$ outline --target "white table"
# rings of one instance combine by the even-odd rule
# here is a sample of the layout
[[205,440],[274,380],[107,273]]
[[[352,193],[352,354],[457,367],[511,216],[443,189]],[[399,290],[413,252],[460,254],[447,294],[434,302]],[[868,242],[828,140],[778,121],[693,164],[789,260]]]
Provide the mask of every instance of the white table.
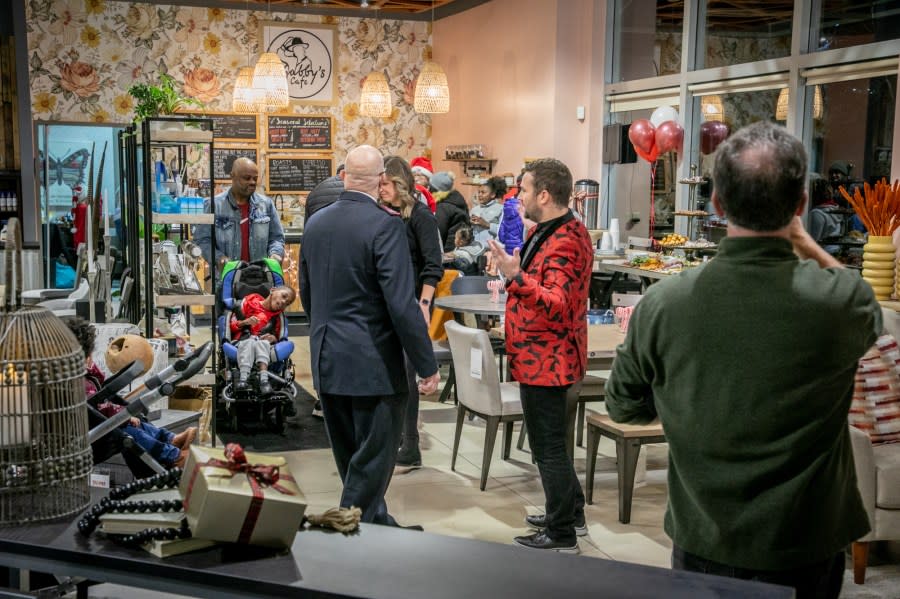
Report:
[[504,314],[505,310],[507,294],[500,294],[500,298],[498,302],[491,301],[491,293],[485,293],[483,294],[472,294],[450,295],[434,299],[434,305],[439,308],[451,311],[455,313],[467,313],[484,316],[500,316]]

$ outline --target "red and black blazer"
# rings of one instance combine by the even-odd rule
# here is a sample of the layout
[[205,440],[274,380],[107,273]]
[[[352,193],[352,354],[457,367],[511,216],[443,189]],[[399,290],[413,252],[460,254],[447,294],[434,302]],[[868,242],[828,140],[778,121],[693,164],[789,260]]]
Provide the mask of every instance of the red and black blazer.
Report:
[[[541,243],[523,266],[520,283],[515,279],[509,283],[505,327],[506,345],[510,369],[513,379],[522,383],[541,386],[561,386],[575,383],[584,377],[587,355],[587,305],[593,258],[593,248],[587,229],[577,218],[563,218],[563,223],[545,237],[531,240]],[[529,238],[536,234],[536,226],[530,233]]]

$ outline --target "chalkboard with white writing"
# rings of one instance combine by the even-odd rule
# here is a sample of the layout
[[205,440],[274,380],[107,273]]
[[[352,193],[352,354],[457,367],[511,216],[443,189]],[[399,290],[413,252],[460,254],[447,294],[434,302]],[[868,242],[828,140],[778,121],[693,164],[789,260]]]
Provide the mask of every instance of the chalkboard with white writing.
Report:
[[219,113],[206,113],[195,115],[211,119],[213,123],[213,136],[215,141],[257,142],[259,138],[257,114]]
[[323,151],[332,150],[332,117],[318,115],[268,115],[267,120],[267,140],[268,148],[274,150],[283,150],[302,151],[306,150]]
[[240,157],[246,157],[258,164],[258,153],[257,148],[234,148],[214,147],[213,152],[213,171],[215,180],[231,180],[231,168],[235,160]]
[[298,193],[309,192],[320,182],[333,174],[333,159],[329,156],[298,156],[268,155],[266,161],[267,166],[266,170],[267,178],[266,193],[270,194],[279,193]]

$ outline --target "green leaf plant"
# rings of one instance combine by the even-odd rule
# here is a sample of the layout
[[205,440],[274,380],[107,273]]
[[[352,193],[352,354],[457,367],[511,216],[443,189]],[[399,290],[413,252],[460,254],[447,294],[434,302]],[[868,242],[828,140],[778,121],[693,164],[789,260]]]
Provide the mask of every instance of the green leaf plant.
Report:
[[199,100],[191,97],[182,95],[175,86],[176,82],[174,78],[162,72],[159,76],[159,86],[145,83],[138,83],[131,86],[127,91],[136,101],[134,109],[136,123],[141,121],[145,118],[175,114],[179,109],[190,107],[205,108],[205,104]]

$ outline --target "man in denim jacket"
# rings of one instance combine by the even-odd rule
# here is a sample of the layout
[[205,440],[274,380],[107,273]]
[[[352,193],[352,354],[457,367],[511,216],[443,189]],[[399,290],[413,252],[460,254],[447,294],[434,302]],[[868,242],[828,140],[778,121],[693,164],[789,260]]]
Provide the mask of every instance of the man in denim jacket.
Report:
[[[210,225],[195,225],[194,230],[195,243],[200,247],[207,262],[220,268],[229,260],[253,261],[271,257],[282,263],[284,256],[284,234],[274,203],[266,196],[255,193],[259,171],[257,165],[250,159],[243,157],[236,159],[231,169],[232,187],[215,197],[215,243],[214,254],[211,245],[212,232]],[[205,204],[205,211],[209,213],[209,205]]]

